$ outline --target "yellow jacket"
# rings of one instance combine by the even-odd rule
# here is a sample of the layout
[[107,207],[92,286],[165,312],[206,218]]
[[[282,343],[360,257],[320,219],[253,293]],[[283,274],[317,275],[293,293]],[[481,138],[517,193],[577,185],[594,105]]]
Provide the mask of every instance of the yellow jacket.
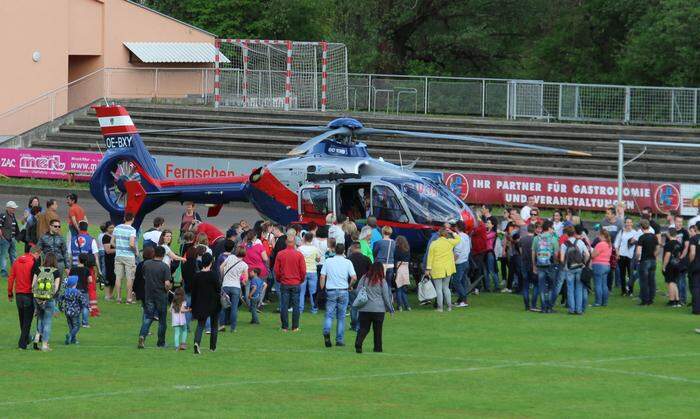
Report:
[[440,237],[431,243],[428,252],[427,264],[426,269],[431,271],[432,278],[438,279],[448,277],[456,272],[455,262],[453,248],[462,240],[458,234],[452,239]]

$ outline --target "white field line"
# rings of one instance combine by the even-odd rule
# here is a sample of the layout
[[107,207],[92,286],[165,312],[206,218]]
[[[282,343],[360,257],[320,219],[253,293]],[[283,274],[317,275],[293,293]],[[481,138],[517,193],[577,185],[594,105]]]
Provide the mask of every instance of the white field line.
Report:
[[[700,380],[696,380],[680,377],[633,371],[595,367],[580,364],[630,360],[657,359],[672,357],[697,356],[699,353],[692,353],[609,358],[573,361],[568,363],[552,362],[523,362],[513,361],[490,366],[426,370],[421,371],[413,370],[398,372],[305,378],[301,379],[287,379],[248,381],[234,381],[208,384],[164,386],[108,392],[85,393],[76,395],[59,396],[40,399],[0,401],[0,406],[31,404],[42,402],[63,401],[97,397],[110,397],[140,393],[177,390],[194,390],[217,387],[231,387],[243,385],[288,384],[318,382],[342,380],[365,379],[409,376],[474,372],[486,370],[535,366],[549,366],[583,370],[591,370],[609,373],[635,376],[695,384],[700,384]],[[319,350],[284,350],[242,349],[228,348],[224,351],[236,352],[241,351],[251,352],[282,353],[299,353],[346,354],[357,355],[351,352],[334,352]],[[391,354],[379,353],[371,356],[400,356],[420,358],[432,358],[444,360],[451,360],[447,358],[409,354]],[[126,348],[126,346],[110,345],[104,345],[95,348]],[[465,362],[478,362],[477,360],[468,358],[456,358]],[[496,362],[494,359],[488,362]]]
[[0,406],[41,403],[99,397],[110,397],[131,394],[178,390],[196,390],[208,388],[274,384],[292,384],[329,381],[335,382],[339,381],[350,380],[423,375],[459,373],[473,372],[494,369],[537,365],[534,363],[508,363],[499,365],[480,367],[441,369],[418,371],[390,372],[384,373],[331,376],[297,379],[284,379],[249,381],[245,380],[196,385],[184,385],[152,387],[110,392],[85,393],[76,395],[59,396],[40,399],[8,401],[0,402]]

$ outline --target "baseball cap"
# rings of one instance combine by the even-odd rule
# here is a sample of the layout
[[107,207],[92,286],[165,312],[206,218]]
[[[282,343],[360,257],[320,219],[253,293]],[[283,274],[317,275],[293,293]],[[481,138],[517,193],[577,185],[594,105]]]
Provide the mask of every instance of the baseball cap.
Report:
[[68,276],[66,280],[66,283],[68,287],[75,287],[78,281],[78,276],[72,275],[74,276]]
[[18,205],[13,201],[8,201],[6,205],[6,208],[18,209]]

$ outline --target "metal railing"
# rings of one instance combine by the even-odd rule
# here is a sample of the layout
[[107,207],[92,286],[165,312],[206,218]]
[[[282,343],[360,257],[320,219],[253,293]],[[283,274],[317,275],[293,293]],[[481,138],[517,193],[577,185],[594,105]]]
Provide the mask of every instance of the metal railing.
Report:
[[[698,88],[629,86],[615,85],[557,83],[534,80],[371,74],[350,73],[344,87],[345,97],[337,99],[350,111],[386,113],[463,116],[514,119],[534,119],[546,121],[673,125],[698,125]],[[101,98],[167,100],[172,99],[198,104],[213,104],[214,68],[106,68],[97,70],[59,88],[50,91],[0,114],[0,139],[11,137],[83,107]],[[320,86],[308,85],[308,91],[297,92],[292,101],[295,109],[318,110]],[[279,92],[269,88],[263,89],[248,103],[246,107],[279,108],[276,98]],[[242,106],[235,96],[240,94],[241,84],[235,77],[235,70],[231,69],[231,98],[223,98],[226,105],[233,107]],[[279,75],[269,74],[266,79],[274,79]]]

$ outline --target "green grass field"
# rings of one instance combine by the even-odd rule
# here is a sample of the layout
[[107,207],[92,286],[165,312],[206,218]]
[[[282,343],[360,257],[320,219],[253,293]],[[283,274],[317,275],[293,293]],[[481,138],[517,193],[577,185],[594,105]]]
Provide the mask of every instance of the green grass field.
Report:
[[[16,350],[19,331],[15,305],[2,298],[0,305],[0,417],[203,417],[414,417],[441,416],[514,417],[594,417],[601,416],[694,417],[700,390],[700,336],[692,332],[700,323],[688,310],[664,307],[665,298],[659,293],[655,307],[637,307],[634,299],[618,297],[615,289],[608,308],[589,308],[585,316],[567,316],[563,308],[553,315],[525,312],[520,295],[486,294],[471,297],[472,307],[441,314],[413,302],[414,311],[398,313],[385,321],[384,353],[373,354],[370,333],[362,355],[353,352],[354,332],[346,333],[346,347],[326,349],[322,342],[321,327],[323,314],[303,314],[301,333],[284,333],[279,330],[279,318],[268,305],[259,325],[249,325],[250,313],[240,312],[238,333],[221,332],[216,354],[205,349],[202,355],[154,348],[157,325],[152,326],[146,350],[136,350],[142,308],[100,301],[102,316],[91,320],[91,328],[79,331],[80,345],[64,346],[63,341],[67,328],[63,313],[54,319],[50,353]],[[166,340],[171,347],[173,334],[169,327]],[[191,348],[194,333],[187,337]],[[208,348],[207,335],[202,346]]]

